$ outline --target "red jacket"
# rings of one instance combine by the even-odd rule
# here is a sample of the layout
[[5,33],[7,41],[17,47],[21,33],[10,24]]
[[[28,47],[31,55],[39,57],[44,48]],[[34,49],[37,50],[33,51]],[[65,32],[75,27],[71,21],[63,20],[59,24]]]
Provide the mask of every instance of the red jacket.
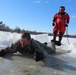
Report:
[[68,14],[65,12],[61,14],[60,12],[56,14],[55,13],[53,20],[54,24],[55,22],[55,26],[53,30],[53,31],[58,30],[62,32],[63,34],[65,32],[66,28],[65,24],[66,26],[66,23],[69,23],[70,18]]

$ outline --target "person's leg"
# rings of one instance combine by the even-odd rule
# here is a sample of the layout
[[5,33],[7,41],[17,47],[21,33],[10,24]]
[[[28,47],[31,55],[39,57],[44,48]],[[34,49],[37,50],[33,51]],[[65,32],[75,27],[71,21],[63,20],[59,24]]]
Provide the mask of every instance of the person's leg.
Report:
[[61,43],[62,38],[64,33],[63,32],[59,32],[59,42]]
[[63,27],[60,28],[59,35],[59,41],[61,44],[61,41],[66,29],[64,25]]
[[56,29],[53,33],[53,40],[51,41],[56,41],[56,37],[58,32]]
[[45,45],[47,45],[47,42],[44,42]]

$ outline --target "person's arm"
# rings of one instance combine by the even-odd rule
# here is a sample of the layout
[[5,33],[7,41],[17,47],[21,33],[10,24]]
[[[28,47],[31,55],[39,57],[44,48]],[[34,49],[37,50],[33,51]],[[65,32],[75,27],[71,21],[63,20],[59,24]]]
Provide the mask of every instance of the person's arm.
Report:
[[56,18],[57,14],[55,14],[52,21],[52,26],[55,26]]
[[69,25],[70,17],[67,13],[67,22]]
[[45,57],[49,54],[48,53],[41,45],[40,42],[36,41],[37,40],[32,39],[32,44],[35,50],[36,51],[40,52],[44,54],[44,58]]
[[6,49],[1,49],[0,51],[0,55],[1,57],[7,55],[7,54],[11,54],[17,52],[18,44],[19,46],[19,42],[18,40],[15,44],[11,44],[11,46],[9,47],[4,48]]
[[67,20],[66,22],[66,26],[67,28],[70,20],[70,17],[67,13],[66,16]]

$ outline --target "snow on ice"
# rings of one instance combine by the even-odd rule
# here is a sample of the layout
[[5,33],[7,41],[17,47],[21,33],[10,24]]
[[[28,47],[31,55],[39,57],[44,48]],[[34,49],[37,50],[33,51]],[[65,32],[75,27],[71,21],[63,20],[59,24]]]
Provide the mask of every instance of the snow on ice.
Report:
[[[15,43],[16,41],[20,39],[21,34],[18,34],[19,33],[3,32],[3,31],[0,31],[0,48],[4,48],[11,45],[12,43]],[[76,57],[76,38],[69,38],[68,39],[63,37],[63,39],[62,39],[62,45],[61,46],[55,46],[58,48],[65,50],[65,51],[70,51],[70,53],[67,54],[73,57]],[[47,34],[42,34],[38,36],[38,35],[31,35],[31,37],[43,43],[45,41],[45,42],[48,42],[48,44],[52,38],[52,36],[48,36]],[[44,35],[44,37],[46,37],[48,39],[40,40],[40,38],[39,37],[43,38],[42,36]],[[68,40],[69,40],[69,43],[68,43]],[[37,38],[38,37],[38,38]],[[39,38],[39,39],[38,39]]]

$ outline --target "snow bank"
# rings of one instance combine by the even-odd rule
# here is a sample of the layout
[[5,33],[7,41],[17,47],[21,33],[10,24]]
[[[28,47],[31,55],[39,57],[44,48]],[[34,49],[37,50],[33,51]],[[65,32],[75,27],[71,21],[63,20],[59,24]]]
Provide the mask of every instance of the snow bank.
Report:
[[[13,43],[20,39],[21,34],[17,34],[18,33],[2,32],[2,31],[0,31],[0,48],[6,47],[11,45],[11,43]],[[67,38],[64,38],[62,39],[62,45],[60,47],[57,48],[60,48],[66,51],[70,51],[70,53],[68,53],[68,55],[72,56],[72,57],[76,57],[76,39],[75,38],[69,38],[67,39]],[[53,38],[51,36],[47,36],[47,34],[44,34],[45,38],[47,38],[47,39],[45,39],[47,42],[50,42],[51,39]],[[31,35],[31,37],[37,40],[37,37],[36,37],[37,35]],[[42,37],[42,38],[39,39],[39,40],[42,40],[42,43],[44,40],[43,40],[43,37],[41,36],[40,37]],[[69,40],[69,43],[68,43],[68,40]],[[39,37],[39,36],[38,37]]]

